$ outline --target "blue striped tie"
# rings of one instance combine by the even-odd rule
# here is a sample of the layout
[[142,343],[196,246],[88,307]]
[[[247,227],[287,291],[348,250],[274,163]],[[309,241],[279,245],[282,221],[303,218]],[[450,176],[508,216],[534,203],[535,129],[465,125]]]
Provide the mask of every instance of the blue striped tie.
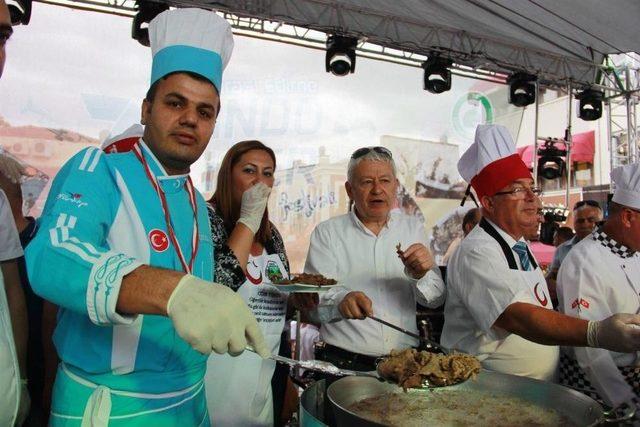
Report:
[[528,256],[528,252],[526,243],[519,241],[514,245],[512,249],[518,254],[522,268],[526,271],[530,270],[530,261]]

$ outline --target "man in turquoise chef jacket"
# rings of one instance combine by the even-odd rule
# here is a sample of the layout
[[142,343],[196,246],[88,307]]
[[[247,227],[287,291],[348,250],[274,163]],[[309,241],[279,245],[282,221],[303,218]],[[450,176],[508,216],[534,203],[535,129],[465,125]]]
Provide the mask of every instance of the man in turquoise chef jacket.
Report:
[[161,13],[148,25],[153,59],[150,88],[142,105],[143,137],[127,152],[106,155],[96,147],[80,151],[62,167],[52,186],[36,236],[26,251],[29,276],[36,292],[61,307],[54,339],[61,361],[54,388],[51,418],[52,426],[192,426],[209,425],[203,386],[207,356],[210,352],[240,354],[248,343],[264,357],[269,356],[257,322],[240,297],[227,287],[212,282],[213,249],[204,199],[194,188],[189,175],[190,165],[201,156],[213,132],[219,110],[222,73],[234,47],[230,25],[215,13],[198,9],[178,9]]

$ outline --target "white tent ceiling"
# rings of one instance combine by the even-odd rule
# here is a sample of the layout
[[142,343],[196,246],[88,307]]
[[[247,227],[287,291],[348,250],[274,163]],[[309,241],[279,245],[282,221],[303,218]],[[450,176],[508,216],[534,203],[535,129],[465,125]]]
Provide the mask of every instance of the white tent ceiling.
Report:
[[218,1],[196,0],[162,0],[163,3],[179,6],[195,6],[223,11],[237,15],[284,23],[321,31],[356,36],[373,44],[429,56],[432,51],[444,52],[458,64],[499,73],[509,73],[519,70],[536,74],[545,85],[564,85],[571,81],[580,87],[596,81],[597,72],[606,55],[640,51],[640,0],[394,0],[226,0]]

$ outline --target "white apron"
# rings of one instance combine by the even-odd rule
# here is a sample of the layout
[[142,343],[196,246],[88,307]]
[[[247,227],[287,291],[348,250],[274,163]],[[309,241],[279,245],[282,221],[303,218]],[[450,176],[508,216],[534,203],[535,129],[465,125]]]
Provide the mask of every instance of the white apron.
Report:
[[[490,370],[554,382],[559,361],[559,347],[539,344],[527,340],[516,334],[512,333],[505,337],[492,354],[482,361],[483,367]],[[549,292],[542,272],[538,266],[534,271],[510,271],[506,274],[516,274],[522,277],[517,283],[522,283],[523,279],[530,289],[532,298],[526,302],[552,310],[552,303],[549,297]]]
[[[549,381],[555,381],[560,354],[558,346],[543,345],[529,341],[515,334],[504,331],[506,336],[498,342],[497,347],[491,351],[487,357],[481,361],[483,367],[490,370]],[[530,263],[533,270],[527,271],[521,270],[515,260],[515,256],[511,248],[491,225],[484,218],[480,223],[480,227],[498,242],[504,252],[509,268],[504,274],[513,276],[511,283],[515,286],[527,286],[529,292],[522,295],[522,302],[539,306],[551,310],[553,308],[545,278],[531,251],[527,248]]]
[[19,405],[20,393],[20,385],[19,370],[12,330],[11,322],[2,273],[0,271],[0,390],[2,390],[2,398],[0,398],[0,426],[13,426]]
[[[210,415],[211,424],[215,426],[270,426],[274,424],[273,403],[271,381],[275,367],[275,362],[262,359],[254,353],[246,351],[237,357],[212,353],[208,360],[205,378],[208,410]],[[275,289],[269,277],[279,272],[284,278],[288,278],[288,274],[278,254],[267,255],[264,250],[262,255],[258,257],[249,256],[247,271],[247,279],[237,292],[252,310],[262,329],[267,345],[273,354],[277,354],[285,322],[287,295]]]

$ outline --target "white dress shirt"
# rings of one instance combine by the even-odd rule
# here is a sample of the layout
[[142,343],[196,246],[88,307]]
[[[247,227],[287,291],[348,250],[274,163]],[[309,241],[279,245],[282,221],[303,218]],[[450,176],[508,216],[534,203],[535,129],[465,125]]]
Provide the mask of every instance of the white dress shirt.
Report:
[[[445,319],[441,340],[443,345],[477,356],[486,369],[551,381],[554,377],[559,358],[559,347],[541,345],[494,326],[495,322],[510,304],[518,302],[528,303],[548,308],[552,307],[545,279],[539,268],[530,271],[510,270],[507,259],[498,242],[481,227],[477,225],[463,240],[449,262],[447,272],[447,296],[444,313]],[[517,243],[513,238],[494,224],[487,220],[511,248]],[[517,264],[521,268],[519,257],[512,251]]]
[[417,340],[387,327],[370,319],[360,320],[343,320],[337,306],[350,291],[362,291],[372,300],[373,315],[417,334],[416,317],[416,302],[434,308],[441,305],[445,296],[445,287],[437,265],[418,281],[407,275],[403,264],[395,251],[399,242],[404,250],[415,242],[428,246],[423,224],[417,219],[397,211],[390,214],[389,219],[377,236],[367,228],[353,212],[332,218],[319,224],[312,233],[305,269],[306,273],[318,273],[337,280],[340,285],[321,295],[317,314],[321,323],[321,337],[327,343],[356,353],[374,356],[386,355],[393,349],[400,349],[418,345]]
[[[559,309],[566,314],[589,320],[602,320],[616,313],[638,313],[640,309],[640,255],[624,249],[614,241],[605,237],[601,240],[597,240],[597,236],[604,236],[597,230],[573,247],[561,265],[558,276],[558,287]],[[565,349],[569,354],[574,356],[596,390],[609,405],[616,406],[633,398],[635,394],[617,367],[640,365],[639,353],[620,353],[596,348],[582,347]]]

